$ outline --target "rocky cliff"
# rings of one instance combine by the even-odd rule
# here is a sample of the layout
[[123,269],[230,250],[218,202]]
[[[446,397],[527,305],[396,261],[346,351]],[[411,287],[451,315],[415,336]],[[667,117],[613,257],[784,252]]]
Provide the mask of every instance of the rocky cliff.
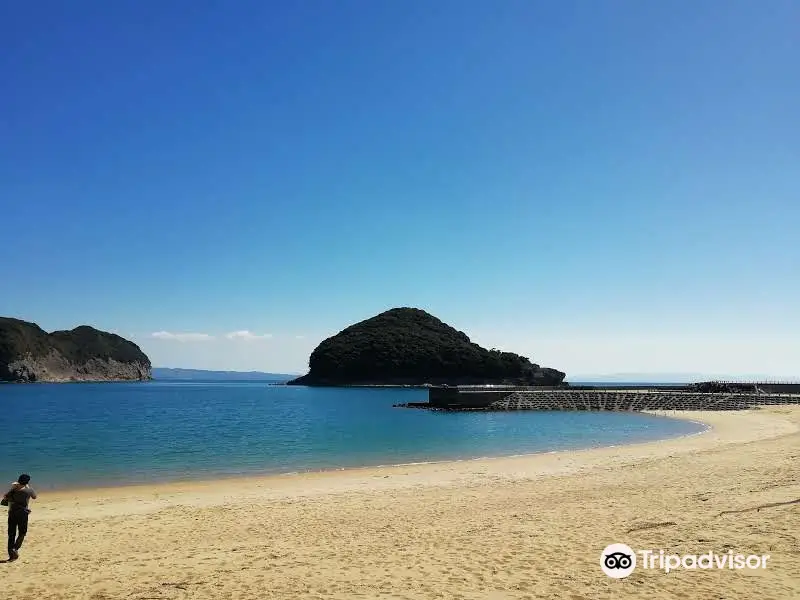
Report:
[[566,373],[532,364],[528,358],[512,353],[486,349],[471,342],[468,336],[422,310],[413,308],[395,308],[353,325],[321,343],[312,353],[309,360],[309,373],[288,383],[295,385],[400,385],[445,384],[456,385],[479,384],[560,385]]
[[46,332],[33,323],[11,318],[0,317],[0,381],[23,382],[110,381],[151,380],[151,362],[137,345],[115,334],[100,331],[88,326],[81,326],[69,331]]

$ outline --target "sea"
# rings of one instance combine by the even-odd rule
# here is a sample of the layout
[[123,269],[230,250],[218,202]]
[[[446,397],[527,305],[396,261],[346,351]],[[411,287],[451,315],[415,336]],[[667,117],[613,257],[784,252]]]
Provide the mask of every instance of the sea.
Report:
[[0,433],[4,439],[0,456],[0,480],[13,481],[21,471],[31,474],[36,489],[45,490],[200,480],[249,475],[289,474],[370,466],[461,460],[618,445],[695,434],[705,429],[700,423],[634,413],[596,412],[443,412],[393,407],[400,403],[426,401],[426,390],[389,388],[312,388],[277,385],[267,381],[163,381],[129,383],[19,384],[0,385]]

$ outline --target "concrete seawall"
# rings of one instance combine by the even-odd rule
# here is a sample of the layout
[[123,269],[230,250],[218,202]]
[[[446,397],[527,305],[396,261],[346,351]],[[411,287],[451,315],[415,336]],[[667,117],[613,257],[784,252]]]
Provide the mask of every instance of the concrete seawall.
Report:
[[693,393],[689,392],[649,390],[567,390],[524,388],[490,389],[431,388],[428,403],[410,403],[409,407],[445,410],[482,410],[491,411],[536,410],[581,411],[594,410],[631,411],[654,410],[740,410],[765,405],[788,404],[800,404],[800,394]]

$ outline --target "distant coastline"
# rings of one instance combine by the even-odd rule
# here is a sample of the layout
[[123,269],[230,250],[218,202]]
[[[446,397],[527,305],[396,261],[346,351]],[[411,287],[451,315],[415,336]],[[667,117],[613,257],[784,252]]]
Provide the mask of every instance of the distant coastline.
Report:
[[706,381],[719,381],[748,383],[753,382],[792,383],[800,383],[800,375],[783,375],[748,373],[740,374],[729,374],[690,372],[624,372],[620,373],[592,374],[579,374],[568,378],[568,382],[574,385],[624,384],[628,385],[662,385],[666,384],[670,385],[696,383]]
[[162,380],[194,380],[217,381],[258,381],[281,382],[287,381],[298,376],[294,374],[275,373],[255,371],[220,371],[196,369],[154,367],[152,370],[153,379],[157,381]]

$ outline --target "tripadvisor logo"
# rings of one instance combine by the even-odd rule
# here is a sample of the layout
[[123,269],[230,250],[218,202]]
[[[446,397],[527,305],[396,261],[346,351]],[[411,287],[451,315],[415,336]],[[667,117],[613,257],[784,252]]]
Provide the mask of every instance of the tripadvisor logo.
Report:
[[690,554],[682,555],[665,553],[664,550],[643,550],[635,551],[625,544],[616,543],[608,546],[603,550],[600,559],[601,568],[605,574],[612,578],[621,579],[629,576],[638,565],[644,569],[660,570],[666,573],[680,569],[690,570],[701,569],[729,569],[733,570],[766,568],[770,555],[753,555],[735,554],[731,549],[727,553],[719,554],[710,551],[702,554]]
[[601,567],[605,574],[612,578],[619,579],[627,577],[632,573],[636,566],[636,554],[629,546],[619,543],[609,545],[605,548],[601,556]]

